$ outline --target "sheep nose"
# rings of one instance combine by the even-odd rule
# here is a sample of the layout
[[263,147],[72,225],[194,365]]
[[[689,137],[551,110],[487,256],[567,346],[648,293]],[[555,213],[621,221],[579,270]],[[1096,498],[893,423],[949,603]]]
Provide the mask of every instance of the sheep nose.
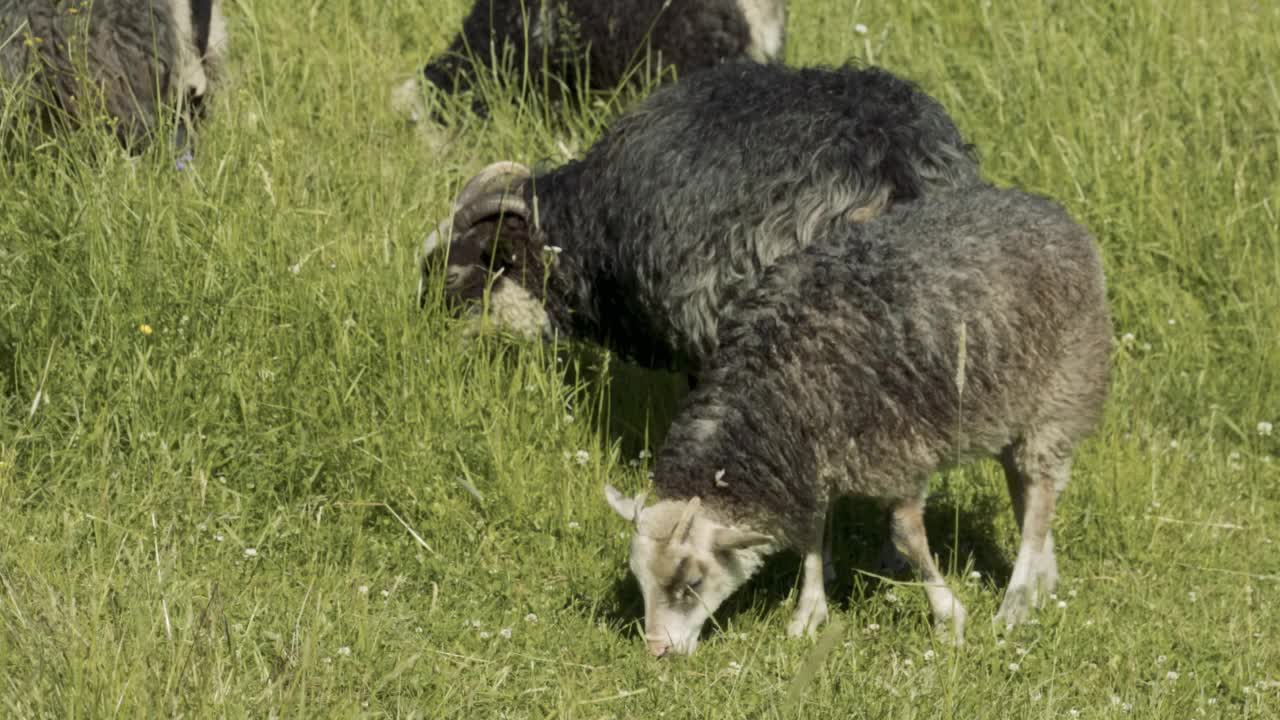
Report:
[[659,658],[664,657],[670,649],[670,644],[665,640],[660,640],[654,641],[652,640],[647,642],[648,650],[654,657]]

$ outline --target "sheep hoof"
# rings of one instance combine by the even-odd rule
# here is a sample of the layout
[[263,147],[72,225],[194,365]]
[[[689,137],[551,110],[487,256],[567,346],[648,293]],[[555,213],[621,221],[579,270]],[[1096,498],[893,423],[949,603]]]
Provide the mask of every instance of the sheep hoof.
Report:
[[941,643],[950,645],[954,647],[962,647],[964,643],[964,635],[967,613],[963,606],[956,603],[953,607],[950,615],[943,617],[935,617],[934,628],[935,635]]
[[1024,623],[1030,616],[1035,600],[1035,594],[1031,588],[1025,585],[1010,586],[1007,590],[1000,609],[993,621],[998,626],[1003,626],[1007,628]]
[[828,609],[824,599],[814,603],[807,603],[802,600],[794,616],[787,629],[787,635],[794,638],[803,636],[812,637],[816,634],[816,630],[829,618]]

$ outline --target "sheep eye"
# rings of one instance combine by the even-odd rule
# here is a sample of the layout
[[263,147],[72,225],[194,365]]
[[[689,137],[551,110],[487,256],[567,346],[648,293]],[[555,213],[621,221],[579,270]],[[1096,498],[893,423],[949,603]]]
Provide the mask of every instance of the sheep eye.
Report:
[[702,584],[702,578],[700,577],[698,578],[687,582],[686,587],[689,591],[698,592]]

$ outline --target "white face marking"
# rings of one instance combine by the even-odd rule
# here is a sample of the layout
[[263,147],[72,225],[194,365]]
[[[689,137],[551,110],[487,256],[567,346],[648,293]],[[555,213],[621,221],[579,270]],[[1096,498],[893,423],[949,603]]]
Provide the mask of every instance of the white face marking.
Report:
[[[501,329],[527,339],[537,339],[551,334],[551,323],[542,303],[524,288],[514,281],[499,278],[495,281],[489,294],[488,313],[488,320]],[[474,321],[478,324],[483,322],[482,318],[476,317]]]
[[739,7],[750,29],[751,45],[748,49],[748,55],[754,60],[761,63],[781,60],[786,21],[785,0],[738,0]]
[[608,487],[609,503],[625,518],[635,521],[636,530],[631,543],[629,564],[644,596],[646,645],[651,653],[659,657],[669,653],[690,654],[696,649],[702,627],[715,610],[758,570],[772,542],[767,536],[722,525],[704,514],[696,504],[688,501],[664,501],[648,508],[639,509],[642,498],[625,498]]

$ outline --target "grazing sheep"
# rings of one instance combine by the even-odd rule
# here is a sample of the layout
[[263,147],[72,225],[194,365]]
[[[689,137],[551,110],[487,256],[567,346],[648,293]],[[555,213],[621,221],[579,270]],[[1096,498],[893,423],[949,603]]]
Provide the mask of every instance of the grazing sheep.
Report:
[[[492,72],[494,62],[511,64],[511,68],[529,73],[525,81],[557,98],[574,98],[581,89],[611,89],[634,78],[633,70],[650,70],[657,78],[738,59],[765,62],[781,60],[786,20],[785,0],[568,0],[476,0],[459,33],[445,51],[426,65],[421,76],[398,88],[393,103],[415,121],[423,119],[422,81],[442,92],[460,92],[474,88],[478,76]],[[472,105],[479,114],[486,114],[485,106],[477,98]]]
[[715,347],[720,308],[754,284],[771,263],[825,235],[832,226],[869,219],[894,203],[980,182],[976,159],[943,108],[913,84],[879,69],[793,69],[745,62],[702,70],[661,89],[616,122],[581,160],[535,175],[516,163],[498,163],[485,168],[465,185],[454,205],[453,217],[427,238],[421,258],[420,303],[447,249],[445,300],[478,316],[486,300],[491,321],[519,335],[594,340],[645,366],[695,371]]
[[31,78],[36,92],[34,102],[46,128],[67,122],[75,126],[94,121],[99,97],[121,143],[132,150],[142,149],[160,122],[160,108],[168,103],[182,110],[176,144],[186,146],[188,125],[203,113],[204,100],[216,75],[226,48],[226,33],[219,0],[0,0],[0,82],[11,84]]
[[828,506],[838,495],[874,498],[889,506],[893,543],[921,573],[937,629],[962,642],[965,612],[932,560],[922,519],[928,478],[936,469],[993,454],[1003,463],[1022,540],[998,621],[1021,622],[1057,582],[1051,527],[1056,497],[1068,481],[1074,446],[1098,423],[1106,393],[1110,332],[1101,262],[1093,239],[1053,202],[1021,192],[982,187],[927,199],[862,226],[849,226],[773,266],[758,286],[729,307],[717,352],[684,406],[655,462],[654,484],[660,501],[646,509],[642,495],[629,499],[606,485],[608,503],[635,526],[629,562],[645,598],[645,637],[653,654],[693,652],[705,619],[756,571],[766,555],[784,547],[803,554],[803,586],[788,634],[812,633],[827,617],[820,550]]

